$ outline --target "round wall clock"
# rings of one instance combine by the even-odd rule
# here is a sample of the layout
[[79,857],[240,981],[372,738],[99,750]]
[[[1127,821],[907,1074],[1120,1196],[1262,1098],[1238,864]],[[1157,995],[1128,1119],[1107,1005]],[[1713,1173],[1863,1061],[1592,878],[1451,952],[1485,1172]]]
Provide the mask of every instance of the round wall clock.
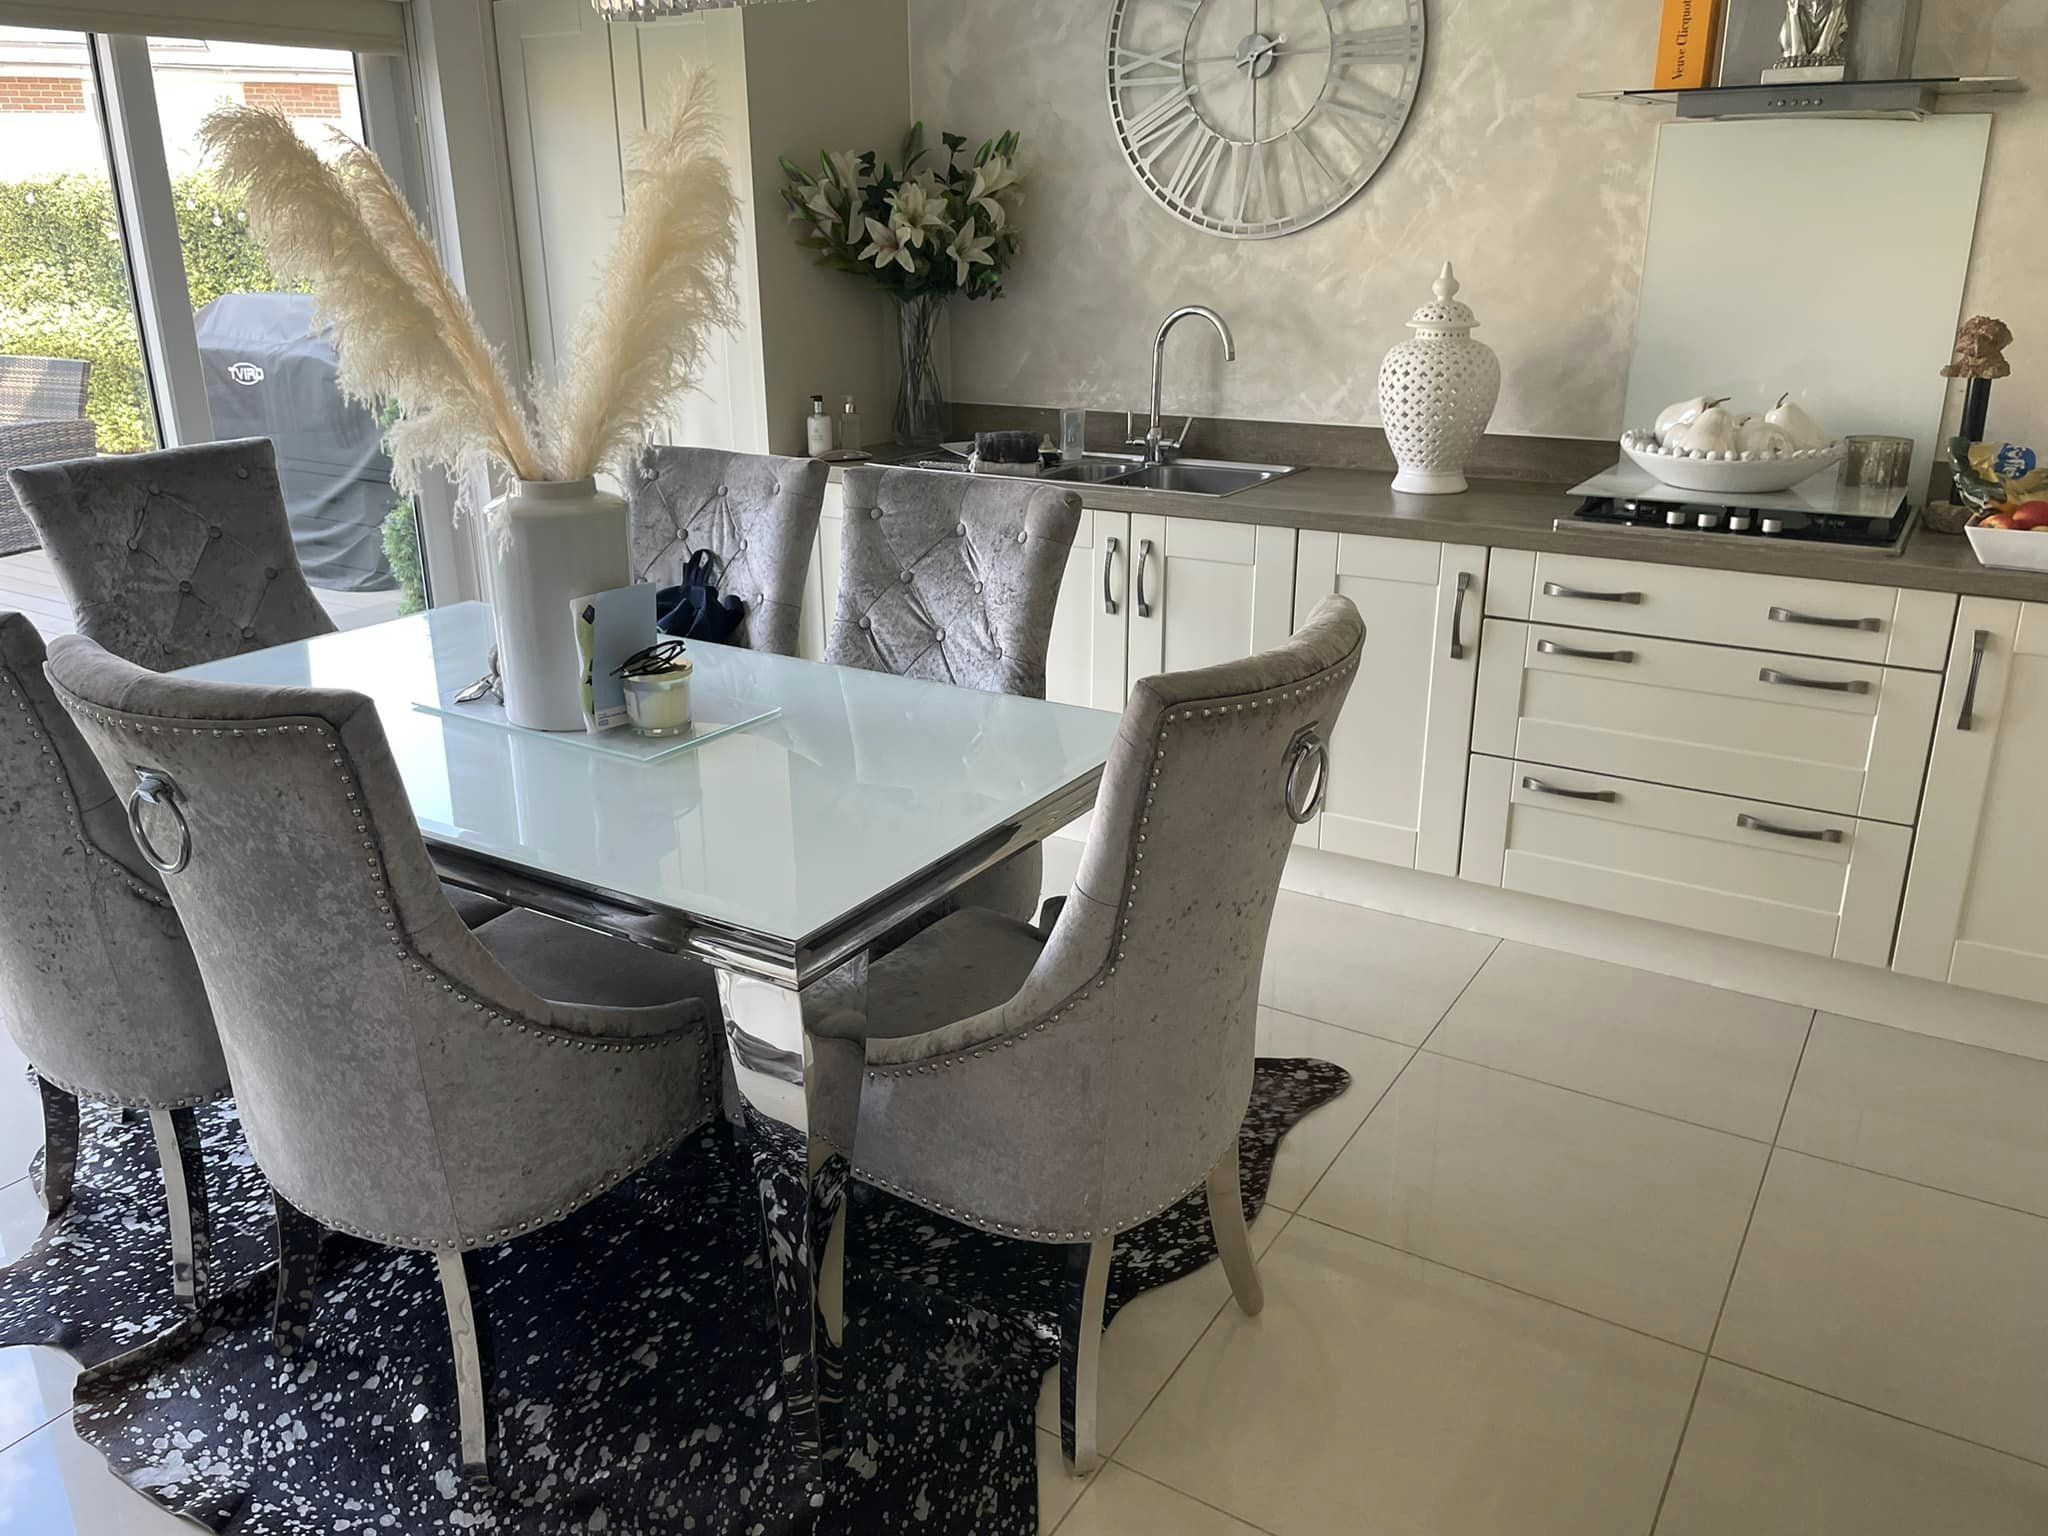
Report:
[[1425,41],[1424,0],[1113,0],[1108,36],[1107,79],[1111,116],[1123,152],[1145,188],[1172,213],[1201,229],[1234,238],[1268,238],[1298,231],[1335,212],[1364,188],[1390,153],[1409,115],[1420,80]]

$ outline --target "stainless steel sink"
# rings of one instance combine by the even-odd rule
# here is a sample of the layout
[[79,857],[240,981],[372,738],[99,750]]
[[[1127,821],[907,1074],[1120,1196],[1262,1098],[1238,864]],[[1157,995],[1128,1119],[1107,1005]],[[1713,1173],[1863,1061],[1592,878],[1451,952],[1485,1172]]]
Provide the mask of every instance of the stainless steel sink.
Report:
[[1276,480],[1294,472],[1290,466],[1242,464],[1224,462],[1180,460],[1161,464],[1142,466],[1111,483],[1121,488],[1144,489],[1221,498]]
[[1073,483],[1100,484],[1116,484],[1144,467],[1142,460],[1128,457],[1090,455],[1085,459],[1070,463],[1063,463],[1048,470],[1042,478]]

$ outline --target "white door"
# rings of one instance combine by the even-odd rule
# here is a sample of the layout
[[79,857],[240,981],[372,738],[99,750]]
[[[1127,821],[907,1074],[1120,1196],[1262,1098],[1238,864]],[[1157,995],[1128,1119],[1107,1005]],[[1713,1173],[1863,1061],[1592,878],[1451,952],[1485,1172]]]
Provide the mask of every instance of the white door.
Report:
[[2048,818],[2042,811],[2043,764],[2048,762],[2048,606],[1969,598],[1961,606],[1945,686],[1894,962],[1899,971],[2048,1004]]
[[1131,569],[1128,681],[1166,672],[1190,670],[1238,659],[1284,643],[1291,631],[1296,533],[1292,529],[1145,515],[1130,517]]
[[1486,549],[1361,535],[1305,532],[1300,537],[1295,612],[1297,628],[1323,598],[1337,592],[1357,604],[1366,626],[1365,655],[1331,742],[1331,775],[1324,812],[1296,841],[1335,853],[1449,875],[1457,874],[1484,598]]

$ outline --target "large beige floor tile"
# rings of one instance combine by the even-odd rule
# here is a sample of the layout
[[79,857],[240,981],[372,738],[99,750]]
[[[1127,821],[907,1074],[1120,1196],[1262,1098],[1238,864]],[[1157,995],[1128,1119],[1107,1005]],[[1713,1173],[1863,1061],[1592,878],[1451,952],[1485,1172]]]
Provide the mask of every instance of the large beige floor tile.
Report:
[[1267,1306],[1256,1320],[1225,1311],[1117,1452],[1120,1462],[1281,1536],[1368,1532],[1375,1536],[1637,1536],[1648,1530],[1697,1377],[1698,1355],[1297,1218],[1273,1245],[1265,1259]]
[[[0,1350],[0,1449],[5,1449],[70,1410],[78,1368],[70,1357],[53,1348],[13,1347]],[[0,1264],[12,1262],[26,1252],[43,1228],[45,1217],[39,1200],[25,1179],[0,1189]]]
[[1298,1207],[1412,1056],[1413,1048],[1264,1007],[1258,1017],[1258,1054],[1268,1057],[1309,1057],[1333,1062],[1349,1071],[1353,1080],[1348,1092],[1312,1112],[1283,1138],[1276,1157],[1267,1198],[1269,1205],[1292,1211]]
[[1655,1536],[1948,1536],[2035,1536],[2048,1529],[2048,1470],[1716,1361],[1709,1364]]
[[27,1064],[9,1036],[0,1029],[0,1188],[27,1178],[31,1161],[44,1142],[39,1094],[27,1075]]
[[2048,1216],[2048,1063],[1831,1015],[1818,1018],[1786,1116],[1780,1144],[1823,1157]]
[[1284,891],[1279,899],[1268,943],[1259,1001],[1280,1010],[1412,1045],[1423,1042],[1499,942],[1493,938]]
[[1261,1536],[1254,1527],[1118,1465],[1106,1465],[1061,1528],[1062,1536]]
[[[1115,1450],[1139,1416],[1223,1308],[1235,1306],[1221,1264],[1214,1261],[1194,1273],[1138,1297],[1118,1313],[1104,1334],[1098,1402],[1098,1450],[1105,1458]],[[1043,1377],[1037,1408],[1037,1425],[1057,1438],[1060,1427],[1058,1368]],[[1287,1223],[1289,1213],[1269,1205],[1251,1226],[1253,1252],[1263,1254]]]
[[2042,1305],[2044,1276],[2048,1276],[2048,1220],[1782,1150],[1773,1156],[1714,1349],[1715,1355],[1883,1412],[2038,1461],[2048,1462],[2048,1308]]
[[1041,1536],[1047,1536],[1058,1527],[1088,1487],[1092,1479],[1073,1476],[1067,1470],[1058,1433],[1036,1429],[1038,1522]]
[[1431,1038],[1430,1050],[1767,1142],[1774,1136],[1811,1018],[1810,1010],[1508,941],[1495,951]]
[[1416,1057],[1302,1207],[1308,1216],[1696,1349],[1706,1348],[1769,1153],[1761,1144],[1425,1052]]

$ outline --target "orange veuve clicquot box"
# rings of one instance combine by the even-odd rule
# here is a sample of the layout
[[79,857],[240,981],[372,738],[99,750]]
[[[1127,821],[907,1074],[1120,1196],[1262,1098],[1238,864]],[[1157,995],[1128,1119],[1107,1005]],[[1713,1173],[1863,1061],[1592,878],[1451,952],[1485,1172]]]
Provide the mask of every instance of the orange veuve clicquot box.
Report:
[[1693,89],[1712,85],[1714,43],[1723,0],[1665,0],[1660,24],[1654,89]]

